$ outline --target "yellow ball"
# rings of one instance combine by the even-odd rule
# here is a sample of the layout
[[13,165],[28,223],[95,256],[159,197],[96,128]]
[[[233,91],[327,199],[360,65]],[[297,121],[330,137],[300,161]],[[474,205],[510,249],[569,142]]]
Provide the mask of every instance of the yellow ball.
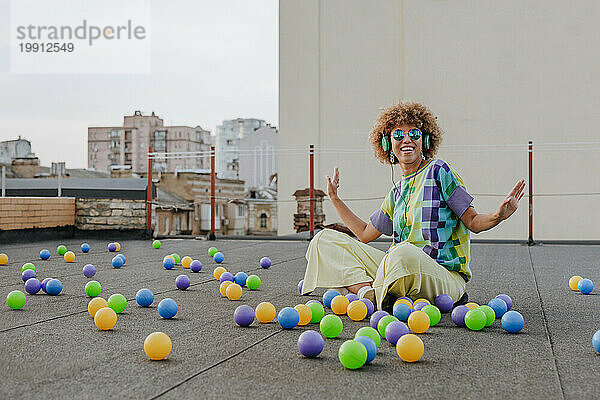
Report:
[[216,280],[219,280],[222,273],[226,272],[226,270],[224,267],[218,266],[220,267],[216,267],[213,272],[213,275]]
[[342,295],[336,295],[331,302],[331,310],[336,314],[341,315],[346,314],[349,303],[349,299]]
[[[579,281],[583,279],[581,276],[576,276],[578,275],[571,277],[569,280],[569,286],[572,290],[577,291],[578,291],[578,285]],[[1,254],[0,257],[2,256]]]
[[69,262],[73,262],[75,259],[75,254],[71,251],[67,251],[63,256],[65,261],[71,263]]
[[410,314],[408,318],[408,325],[411,330],[416,333],[422,333],[428,330],[430,326],[430,318],[425,312],[421,311],[415,311]]
[[100,297],[94,297],[88,304],[88,311],[91,316],[91,317],[95,317],[95,315],[99,309],[106,307],[108,307],[108,303],[107,302],[104,298]]
[[302,326],[306,325],[311,321],[312,317],[312,312],[310,308],[306,305],[304,304],[299,304],[294,307],[294,308],[299,314],[300,318],[298,324],[300,326]]
[[243,294],[242,288],[241,286],[235,283],[230,284],[226,289],[226,294],[228,299],[231,300],[237,300],[242,297],[242,292]]
[[172,347],[172,342],[168,335],[164,333],[160,332],[154,332],[147,336],[144,342],[144,351],[149,358],[153,360],[161,360],[165,358],[170,354]]
[[2,253],[0,255],[0,265],[6,265],[8,261],[8,256],[6,254]]
[[268,302],[262,302],[256,307],[255,311],[255,315],[257,320],[262,323],[270,323],[275,318],[276,312],[274,305]]
[[223,297],[227,297],[226,291],[229,285],[230,285],[234,282],[229,281],[225,281],[221,283],[219,289],[220,292]]
[[424,344],[422,340],[417,336],[413,334],[408,334],[401,336],[398,340],[396,345],[396,349],[397,353],[402,360],[406,362],[415,362],[419,360],[424,353]]
[[117,252],[120,251],[121,247],[120,243],[116,242],[114,242],[115,246],[116,246],[116,250]]
[[348,305],[347,309],[347,313],[348,317],[354,321],[362,321],[366,316],[368,311],[367,307],[363,301],[359,300],[355,300]]
[[419,303],[420,302],[424,302],[429,305],[430,304],[431,304],[427,299],[421,298],[416,300],[415,300],[413,304],[413,307]]
[[97,327],[101,330],[108,330],[112,329],[115,325],[117,321],[117,314],[112,308],[108,307],[103,307],[96,311],[94,318],[94,322]]
[[181,259],[181,265],[185,268],[190,268],[190,265],[192,261],[193,261],[191,257],[187,256],[186,256]]
[[409,300],[403,298],[397,299],[394,305],[395,308],[395,305],[400,303],[405,304],[412,310],[413,306],[413,302],[412,304]]
[[480,307],[479,306],[477,303],[473,302],[470,302],[465,304],[468,308],[472,310]]

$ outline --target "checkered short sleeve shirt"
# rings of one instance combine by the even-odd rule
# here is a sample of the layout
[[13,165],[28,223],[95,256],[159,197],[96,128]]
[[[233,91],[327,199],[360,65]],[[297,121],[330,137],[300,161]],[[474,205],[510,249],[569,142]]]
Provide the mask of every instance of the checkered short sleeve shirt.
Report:
[[470,258],[470,232],[460,218],[471,204],[473,197],[467,192],[462,177],[443,160],[431,159],[415,173],[405,177],[391,189],[379,209],[370,216],[370,221],[378,231],[394,238],[390,248],[399,243],[407,241],[420,248],[441,265],[451,271],[457,271],[467,280],[471,279]]

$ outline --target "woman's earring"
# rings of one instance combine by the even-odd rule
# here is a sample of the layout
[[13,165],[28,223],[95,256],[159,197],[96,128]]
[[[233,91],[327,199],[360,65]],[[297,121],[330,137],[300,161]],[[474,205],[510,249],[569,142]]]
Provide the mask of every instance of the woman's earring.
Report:
[[392,165],[397,163],[397,159],[394,154],[393,152],[390,152],[389,156],[389,160]]

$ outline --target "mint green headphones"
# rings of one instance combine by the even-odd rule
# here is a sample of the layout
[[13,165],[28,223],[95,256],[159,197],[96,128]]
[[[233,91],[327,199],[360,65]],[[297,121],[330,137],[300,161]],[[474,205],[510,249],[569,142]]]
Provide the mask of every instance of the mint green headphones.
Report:
[[[390,137],[387,135],[383,135],[382,138],[381,142],[383,150],[387,153],[391,150],[391,144]],[[424,133],[423,138],[423,150],[429,150],[430,148],[430,142],[429,135]],[[413,140],[417,140],[420,136],[420,130],[417,131],[419,132],[418,136],[412,134],[412,129],[409,134],[409,135]],[[401,130],[397,130],[393,132],[395,133],[396,131],[400,131],[403,132]]]

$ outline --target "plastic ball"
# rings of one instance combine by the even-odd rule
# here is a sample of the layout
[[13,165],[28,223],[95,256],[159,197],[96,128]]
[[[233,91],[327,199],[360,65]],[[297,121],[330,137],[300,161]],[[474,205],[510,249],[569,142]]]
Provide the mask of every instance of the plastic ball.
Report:
[[7,295],[6,302],[9,307],[14,310],[20,309],[25,305],[26,301],[26,295],[22,292],[18,290],[13,290]]
[[224,257],[223,253],[219,252],[218,252],[214,254],[213,259],[216,263],[222,263],[224,259]]
[[144,351],[148,357],[152,360],[161,360],[167,357],[170,353],[172,349],[172,342],[169,336],[164,333],[160,332],[154,332],[147,336],[144,342]]
[[236,283],[242,287],[246,285],[246,283],[248,276],[245,272],[239,272],[235,274],[234,279],[235,283]]
[[50,295],[59,295],[61,292],[63,288],[62,282],[60,280],[56,279],[50,279],[46,284],[46,293]]
[[412,299],[406,296],[402,296],[404,297],[400,297],[396,300],[398,301],[402,299],[403,299],[409,302],[409,306],[410,304],[411,308],[414,302]]
[[261,282],[260,278],[256,275],[249,275],[246,281],[246,286],[251,290],[257,290],[259,287],[260,289]]
[[324,340],[322,336],[317,332],[313,330],[307,330],[301,334],[298,340],[297,344],[299,352],[306,357],[315,357],[319,355],[322,351],[324,347]]
[[161,242],[158,240],[154,240],[152,243],[153,248],[156,249],[160,249],[161,246]]
[[331,304],[330,306],[332,311],[336,314],[341,315],[346,314],[349,303],[348,299],[345,296],[339,295],[332,299]]
[[87,296],[92,297],[96,297],[100,295],[102,289],[101,285],[98,281],[92,280],[94,281],[89,281],[85,286],[84,290]]
[[255,309],[255,316],[258,321],[262,323],[268,323],[272,322],[276,315],[276,310],[273,304],[266,302],[260,302]]
[[367,315],[368,310],[366,304],[359,300],[354,300],[347,306],[347,310],[346,312],[349,318],[354,321],[362,321]]
[[504,300],[507,305],[507,310],[509,310],[510,311],[513,305],[513,303],[511,297],[505,294],[500,294],[495,297],[500,299]]
[[100,309],[105,307],[109,307],[107,302],[104,298],[100,297],[94,297],[96,298],[91,299],[89,303],[88,304],[88,312],[92,318],[95,317],[96,312]]
[[411,313],[411,309],[410,308],[407,304],[403,303],[396,303],[393,308],[393,315],[401,321],[407,321],[408,318]]
[[354,301],[359,300],[359,296],[353,293],[349,293],[344,296],[348,299],[349,303],[352,303]]
[[124,263],[122,258],[118,256],[115,256],[112,260],[112,265],[114,268],[118,268],[122,267]]
[[404,304],[408,306],[411,311],[412,311],[413,303],[409,299],[405,298],[398,298],[394,304],[394,306],[398,304]]
[[338,352],[338,357],[342,365],[348,369],[357,369],[362,367],[366,363],[367,357],[367,351],[365,346],[360,342],[353,340],[348,340],[341,345]]
[[175,262],[173,258],[167,257],[163,260],[163,267],[168,270],[172,269],[175,265]]
[[90,250],[90,245],[87,243],[82,243],[80,247],[81,251],[84,253],[88,253]]
[[210,247],[208,250],[208,255],[211,257],[213,257],[218,251],[216,247]]
[[430,301],[424,298],[420,298],[416,300],[413,303],[413,308],[414,310],[414,306],[421,302],[423,302],[427,305],[431,304]]
[[176,253],[174,253],[170,256],[174,259],[176,265],[179,265],[181,261],[181,257]]
[[422,333],[428,330],[430,326],[430,319],[428,315],[423,311],[413,311],[408,319],[408,325],[411,331],[415,333]]
[[124,266],[126,263],[126,258],[124,254],[119,254],[115,257],[118,257],[122,259],[123,263]]
[[220,294],[224,297],[227,297],[226,290],[229,285],[233,284],[233,282],[231,281],[224,281],[220,284],[219,289]]
[[481,310],[486,314],[486,327],[492,325],[495,319],[496,319],[496,315],[494,311],[490,306],[486,305],[483,305],[478,308]]
[[41,288],[41,282],[36,278],[29,278],[25,283],[25,291],[30,294],[35,294],[39,292]]
[[595,332],[592,338],[592,344],[596,352],[600,352],[600,330],[599,330]]
[[117,321],[117,315],[113,309],[109,307],[103,307],[96,311],[94,318],[94,322],[98,329],[103,330],[108,330],[112,329],[115,325]]
[[38,277],[37,276],[35,271],[31,269],[27,269],[23,271],[21,277],[22,281],[25,282],[29,279],[34,278]]
[[154,300],[154,295],[153,293],[150,289],[144,288],[137,291],[136,296],[136,301],[139,306],[144,307],[148,307],[152,304]]
[[436,305],[428,305],[424,307],[421,311],[422,311],[426,313],[429,317],[430,321],[430,326],[434,326],[436,325],[440,322],[441,318],[441,312]]
[[343,329],[343,323],[340,317],[333,314],[329,314],[322,318],[320,322],[320,330],[323,335],[328,338],[334,338],[338,337],[341,333]]
[[114,243],[116,247],[116,251],[120,251],[121,250],[121,246],[120,243],[116,242],[114,242]]
[[107,302],[109,307],[115,311],[115,313],[119,314],[125,310],[127,305],[127,301],[124,295],[120,294],[114,294],[109,297]]
[[500,318],[508,311],[506,302],[503,300],[499,298],[493,298],[488,302],[488,306],[492,308],[495,314],[496,318]]
[[523,329],[524,325],[524,318],[519,312],[515,311],[509,311],[504,314],[501,320],[501,325],[507,332],[512,333],[518,333]]
[[373,314],[374,310],[374,305],[372,301],[368,299],[364,298],[358,300],[362,301],[366,306],[367,308],[367,313],[366,317],[368,318],[369,317]]
[[332,307],[331,306],[331,303],[334,297],[335,297],[341,294],[338,291],[333,289],[329,289],[324,293],[322,298],[324,306],[328,308]]
[[422,340],[417,336],[413,334],[406,334],[401,337],[396,344],[396,351],[399,356],[403,361],[408,362],[416,362],[423,356],[424,352],[424,345]]
[[580,280],[578,284],[578,291],[584,294],[588,294],[592,292],[594,286],[592,281],[589,279],[584,278]]
[[175,283],[176,287],[181,290],[186,290],[190,285],[190,278],[186,275],[183,274],[176,277]]
[[47,293],[46,288],[46,286],[48,282],[49,281],[53,278],[46,278],[42,281],[41,285],[42,291],[45,291],[43,292]]
[[169,319],[173,318],[177,314],[178,310],[177,303],[173,299],[169,298],[165,298],[159,302],[157,309],[158,313],[162,318]]
[[225,272],[227,272],[225,268],[221,266],[217,267],[216,267],[213,272],[213,275],[216,280],[220,280],[221,275]]
[[115,252],[117,249],[117,247],[115,243],[109,243],[107,247],[108,251],[111,252]]
[[228,299],[234,301],[239,299],[242,297],[243,291],[241,286],[235,283],[230,284],[226,289],[226,295]]
[[261,267],[266,269],[270,267],[272,264],[271,260],[267,257],[262,257],[260,261],[260,265]]
[[184,268],[190,268],[191,263],[193,260],[192,258],[188,256],[184,256],[181,260],[181,264],[183,267]]
[[446,294],[441,294],[436,297],[434,302],[436,306],[440,311],[442,313],[446,313],[451,311],[454,303],[452,298],[450,295]]
[[304,326],[311,322],[312,316],[312,312],[309,306],[308,306],[304,304],[299,304],[294,307],[294,309],[298,312],[299,316],[299,319],[298,326]]
[[302,294],[303,287],[304,281],[303,279],[298,282],[298,290],[301,295],[308,295],[312,293],[312,291],[304,294]]
[[33,272],[37,272],[35,265],[32,263],[29,262],[22,265],[21,272],[25,272],[24,271],[29,269],[35,271]]
[[470,311],[469,307],[468,307],[464,305],[460,305],[456,307],[452,310],[451,316],[452,320],[456,325],[464,327],[465,326],[465,316],[468,311]]
[[477,331],[483,329],[486,325],[487,321],[487,317],[484,311],[479,309],[471,309],[466,313],[465,318],[465,324],[468,329]]
[[372,328],[377,329],[379,320],[385,316],[390,315],[388,312],[381,310],[377,311],[376,311],[371,315],[370,320],[370,325]]
[[89,278],[93,277],[96,273],[97,271],[94,265],[90,264],[86,264],[82,269],[83,275],[88,278]]
[[478,304],[474,302],[469,302],[464,305],[466,306],[471,310],[479,308],[479,304]]
[[245,327],[251,325],[255,318],[254,310],[250,306],[246,305],[241,305],[235,309],[233,318],[235,323],[240,326]]
[[377,329],[379,333],[382,337],[385,337],[385,330],[388,324],[392,322],[393,321],[398,321],[398,319],[392,315],[387,315],[382,317],[379,321],[377,325]]
[[42,260],[46,260],[50,258],[51,254],[49,250],[45,249],[44,249],[42,250],[41,250],[39,255]]
[[392,321],[385,327],[385,339],[393,345],[396,345],[398,339],[404,335],[409,334],[409,328],[404,322],[400,321]]
[[354,340],[359,342],[362,343],[367,351],[367,358],[365,363],[367,364],[371,362],[375,357],[377,353],[377,346],[373,339],[371,337],[365,336],[359,336],[354,338]]
[[581,276],[579,276],[575,275],[570,278],[568,283],[570,288],[574,291],[578,291],[578,285],[579,281],[583,279]]
[[426,303],[422,301],[420,302],[415,302],[413,306],[413,311],[419,311],[421,310],[428,305],[431,305],[427,303]]
[[6,265],[8,262],[8,256],[6,254],[2,253],[0,253],[0,265]]
[[375,329],[369,326],[366,327],[363,327],[358,330],[355,335],[355,339],[360,336],[366,336],[372,339],[378,348],[380,346],[381,338],[379,332]]
[[59,245],[57,248],[57,253],[62,256],[67,252],[67,247],[63,245]]
[[298,311],[291,307],[283,307],[278,314],[277,319],[280,326],[284,329],[291,329],[297,326],[300,318]]
[[311,318],[310,323],[320,323],[323,318],[325,314],[324,308],[321,303],[314,301],[306,305],[310,308],[312,314]]
[[221,274],[219,279],[221,283],[225,281],[230,281],[234,282],[234,275],[231,273],[226,271]]
[[190,268],[192,272],[196,273],[201,271],[202,267],[202,263],[198,260],[193,260],[190,264]]

